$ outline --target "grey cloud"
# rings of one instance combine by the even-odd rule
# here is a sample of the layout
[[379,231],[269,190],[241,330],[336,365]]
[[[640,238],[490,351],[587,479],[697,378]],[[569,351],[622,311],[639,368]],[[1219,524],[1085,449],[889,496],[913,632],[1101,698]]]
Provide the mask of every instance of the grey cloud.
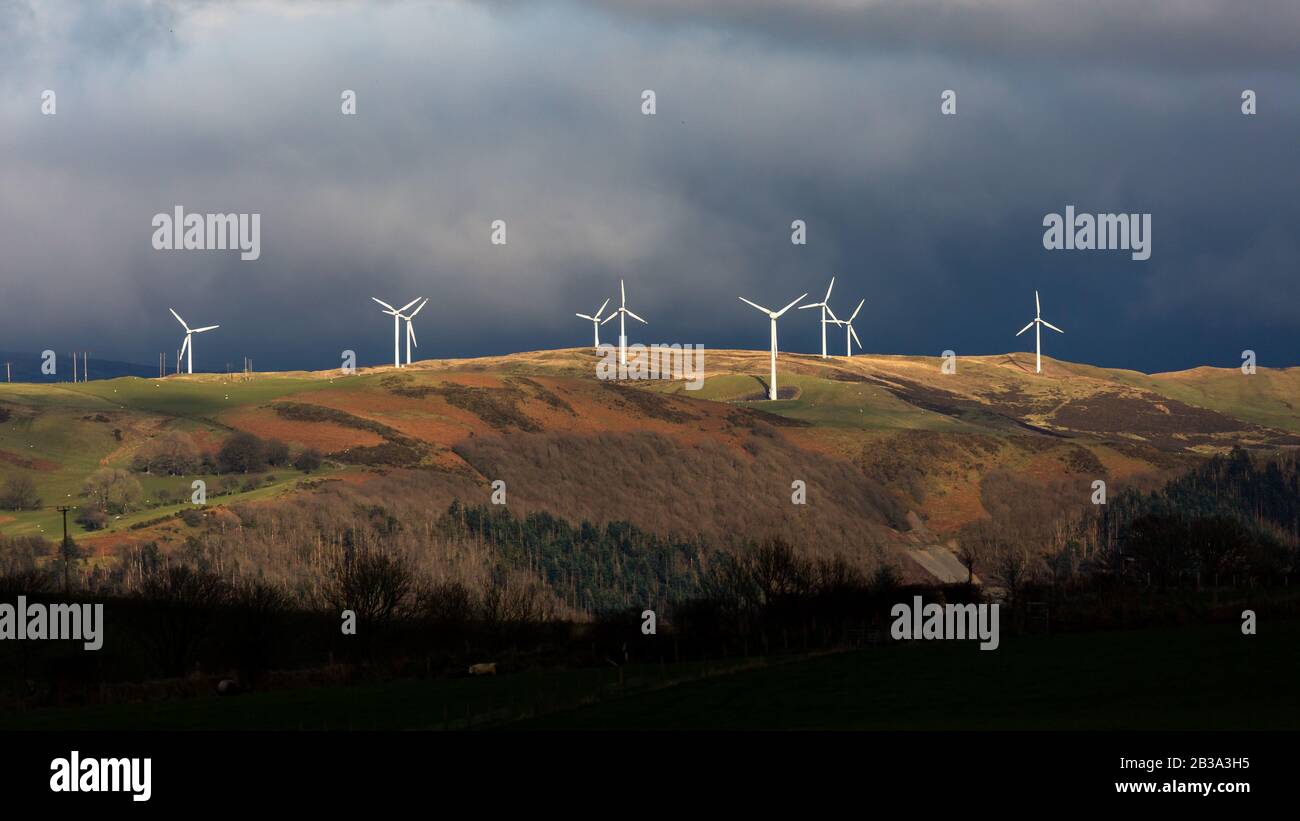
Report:
[[1118,0],[1024,2],[1017,0],[816,0],[793,2],[778,0],[589,0],[591,5],[617,14],[674,26],[710,26],[816,48],[836,47],[875,53],[923,52],[954,60],[1030,61],[1041,64],[1086,62],[1097,66],[1115,63],[1182,70],[1266,68],[1278,70],[1300,65],[1300,7],[1289,0],[1263,0],[1246,4],[1201,0],[1173,3],[1147,3]]
[[[933,50],[826,48],[759,37],[746,21],[658,27],[579,6],[398,4],[363,9],[349,4],[189,4],[175,7],[176,42],[155,40],[168,11],[141,3],[141,51],[161,42],[144,62],[88,51],[61,91],[59,116],[43,119],[34,104],[40,71],[21,71],[0,85],[0,106],[14,113],[0,139],[0,245],[7,249],[0,307],[0,349],[78,348],[147,362],[179,341],[166,307],[223,327],[203,340],[204,368],[252,355],[260,367],[330,366],[345,347],[376,363],[389,356],[387,321],[367,299],[433,298],[420,327],[421,356],[469,355],[584,344],[589,329],[572,316],[615,294],[621,276],[653,340],[763,347],[765,330],[735,296],[775,302],[820,289],[833,273],[840,304],[869,299],[856,328],[871,351],[988,353],[1012,349],[1033,287],[1041,288],[1067,334],[1053,352],[1074,359],[1155,370],[1204,363],[1231,364],[1242,347],[1292,351],[1300,323],[1279,306],[1293,304],[1296,206],[1289,184],[1300,92],[1265,77],[1257,119],[1236,113],[1236,78],[1108,66],[1062,73],[1051,57],[975,58]],[[1041,250],[1041,215],[1073,203],[1084,209],[1152,211],[1156,254],[1143,266],[1121,256],[1049,254]],[[153,252],[150,216],[178,204],[195,211],[255,211],[263,214],[262,260],[251,265],[230,254]],[[819,335],[814,321],[782,326],[783,347],[811,351]],[[791,247],[788,224],[796,217],[809,221],[810,245]],[[346,119],[337,111],[343,87],[359,92],[359,115]],[[938,92],[959,89],[959,116],[938,115]],[[91,17],[73,26],[86,38],[118,30]],[[509,246],[488,244],[489,222],[508,220]],[[659,92],[659,115],[638,113],[643,88]],[[29,61],[50,62],[58,47],[43,41]],[[1092,34],[1086,42],[1109,49],[1107,36]]]

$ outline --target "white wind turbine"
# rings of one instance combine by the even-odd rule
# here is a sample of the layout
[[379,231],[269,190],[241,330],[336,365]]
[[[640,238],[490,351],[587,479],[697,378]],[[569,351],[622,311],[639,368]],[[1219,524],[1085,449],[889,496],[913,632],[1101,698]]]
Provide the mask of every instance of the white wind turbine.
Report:
[[620,281],[621,306],[608,316],[601,324],[610,321],[617,315],[620,320],[620,366],[626,366],[626,347],[625,324],[625,316],[630,316],[646,325],[648,322],[626,308],[626,296],[623,279]]
[[376,302],[385,308],[384,313],[394,316],[394,366],[398,368],[402,367],[400,352],[400,323],[403,317],[402,312],[408,309],[421,299],[418,297],[399,309],[395,308],[379,299],[372,297],[372,300]]
[[419,312],[428,303],[429,299],[425,298],[408,317],[399,313],[400,317],[406,320],[407,324],[406,345],[406,364],[411,365],[411,348],[413,344],[418,348],[418,342],[413,327],[413,319]]
[[1041,327],[1045,326],[1059,333],[1065,332],[1044,320],[1041,319],[1041,306],[1038,293],[1035,289],[1036,316],[1033,320],[1018,332],[1016,336],[1021,335],[1031,327],[1035,327],[1036,353],[1036,373],[1041,373]]
[[594,344],[597,351],[600,345],[599,338],[599,327],[601,323],[600,317],[608,303],[610,299],[606,299],[594,315],[588,315],[580,313],[575,313],[578,317],[589,320],[593,322],[594,338]]
[[192,335],[212,330],[220,327],[219,325],[207,326],[194,329],[190,328],[174,309],[170,308],[168,309],[185,330],[185,335],[182,347],[178,353],[178,365],[180,356],[185,356],[187,360],[187,373],[192,374]]
[[777,319],[804,298],[808,295],[804,293],[779,311],[772,311],[743,297],[738,297],[745,303],[765,313],[769,316],[771,323],[771,377],[769,387],[769,400],[777,400],[776,363],[778,351],[777,334]]
[[[828,302],[835,280],[833,276],[825,296],[821,302],[800,306],[799,310],[811,308],[821,308],[822,351],[821,355],[823,359],[828,358],[826,326],[829,322],[833,324],[841,324],[830,310]],[[830,314],[831,320],[827,319],[828,311]]]
[[861,342],[852,326],[852,322],[856,317],[865,303],[865,298],[863,298],[850,316],[848,320],[834,320],[838,324],[846,326],[846,357],[852,357],[852,345],[855,340],[859,348],[863,347]]

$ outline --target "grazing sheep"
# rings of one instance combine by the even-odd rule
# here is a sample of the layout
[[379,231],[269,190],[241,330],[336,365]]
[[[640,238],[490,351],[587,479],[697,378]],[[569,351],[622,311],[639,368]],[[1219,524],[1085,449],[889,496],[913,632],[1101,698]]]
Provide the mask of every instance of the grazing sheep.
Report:
[[474,676],[483,675],[496,675],[497,669],[496,662],[492,663],[479,663],[471,665],[468,669],[469,674]]
[[218,695],[226,696],[237,695],[241,693],[242,689],[238,683],[231,679],[224,679],[218,682],[216,689]]

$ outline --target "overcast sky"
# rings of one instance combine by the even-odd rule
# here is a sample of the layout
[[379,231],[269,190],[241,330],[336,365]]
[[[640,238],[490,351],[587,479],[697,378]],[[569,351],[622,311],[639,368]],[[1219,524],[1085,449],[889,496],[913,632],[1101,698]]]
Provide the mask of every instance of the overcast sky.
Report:
[[[391,360],[391,324],[369,297],[401,304],[420,294],[433,299],[417,320],[420,359],[586,345],[591,327],[573,313],[593,311],[627,279],[629,307],[652,323],[629,331],[634,341],[765,348],[768,322],[736,296],[777,307],[838,277],[831,304],[842,316],[867,297],[855,326],[869,352],[988,354],[1033,347],[1013,334],[1033,316],[1033,288],[1042,291],[1044,317],[1067,332],[1045,342],[1054,357],[1149,371],[1236,364],[1247,347],[1266,365],[1300,365],[1299,207],[1296,194],[1300,120],[1300,6],[1293,2],[1213,3],[802,0],[423,3],[0,2],[0,350],[90,350],[93,357],[152,362],[181,342],[171,306],[194,325],[222,324],[197,344],[195,369],[216,370],[251,355],[259,369],[337,366],[345,348],[367,365]],[[1044,251],[1042,218],[1071,204],[1083,212],[1150,212],[1153,255],[1143,263],[1124,252]],[[261,259],[243,263],[236,252],[154,251],[152,217],[181,204],[189,212],[260,212]],[[813,352],[821,344],[813,310],[781,320],[781,349]],[[808,222],[807,246],[790,244],[791,220]],[[1241,115],[1241,91],[1256,90],[1259,114]],[[494,219],[507,221],[507,246],[489,243]],[[957,115],[940,114],[942,90],[957,91]],[[342,90],[356,90],[358,114],[340,114]],[[656,91],[658,114],[641,115],[642,90]],[[57,115],[41,115],[43,90],[57,93]]]

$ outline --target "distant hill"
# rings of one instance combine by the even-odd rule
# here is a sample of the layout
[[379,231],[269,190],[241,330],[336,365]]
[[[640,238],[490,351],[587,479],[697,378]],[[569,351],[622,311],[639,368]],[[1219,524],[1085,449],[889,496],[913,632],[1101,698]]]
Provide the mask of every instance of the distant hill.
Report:
[[[42,374],[42,358],[38,352],[22,352],[0,351],[0,382],[6,378],[4,363],[10,363],[12,382],[44,383],[71,382],[73,363],[69,352],[59,352],[56,361],[57,373],[52,375]],[[157,365],[150,366],[113,360],[96,359],[93,354],[89,358],[89,376],[90,380],[112,379],[126,376],[157,377]],[[82,359],[78,356],[77,367],[78,380],[81,378]]]

